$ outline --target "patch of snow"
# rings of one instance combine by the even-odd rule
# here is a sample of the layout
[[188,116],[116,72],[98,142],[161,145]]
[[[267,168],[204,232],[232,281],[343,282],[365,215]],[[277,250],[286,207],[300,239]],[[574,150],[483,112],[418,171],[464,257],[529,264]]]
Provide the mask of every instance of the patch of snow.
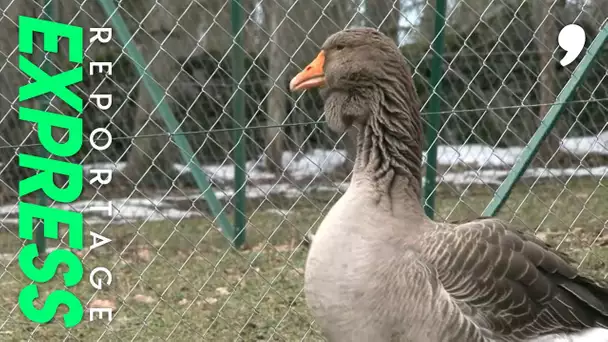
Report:
[[[151,221],[169,220],[202,215],[198,211],[177,209],[171,202],[182,201],[191,201],[202,196],[197,192],[182,196],[156,196],[152,198],[121,198],[111,199],[114,210],[112,217],[108,217],[106,208],[108,204],[106,200],[80,201],[69,204],[57,204],[53,207],[68,210],[76,210],[85,213],[85,222],[91,224],[124,223],[134,219],[143,219]],[[494,169],[483,169],[482,166],[497,166],[512,165],[522,152],[522,147],[497,148],[476,144],[456,146],[447,146],[443,145],[438,147],[438,164],[448,166],[463,162],[481,170],[449,171],[438,177],[438,182],[458,185],[481,184],[499,185],[508,174],[508,170]],[[328,150],[316,149],[307,153],[297,152],[285,152],[282,157],[282,166],[293,178],[300,179],[317,176],[321,173],[329,172],[344,164],[346,152],[342,150]],[[313,185],[301,190],[289,183],[269,184],[262,183],[257,185],[247,187],[246,196],[250,199],[262,199],[270,195],[280,195],[293,198],[312,191],[345,191],[348,187],[348,183],[343,183],[334,187],[326,185]],[[608,155],[608,131],[597,136],[589,137],[567,138],[563,140],[562,148],[578,155],[583,155],[590,152]],[[555,169],[533,168],[526,170],[522,178],[581,177],[589,176],[604,177],[608,172],[608,166],[590,168],[573,168]],[[234,178],[234,167],[230,164],[202,165],[203,170],[212,180],[230,183]],[[262,180],[275,179],[271,173],[261,171],[257,166],[262,160],[248,161],[246,165],[249,180]],[[0,206],[0,223],[17,223],[18,206],[14,204]],[[85,171],[93,169],[103,169],[124,170],[127,163],[101,163],[85,165]],[[219,199],[229,200],[234,194],[234,189],[228,188],[214,190],[215,196]],[[176,163],[173,168],[179,172],[190,172],[189,168]]]
[[[285,151],[281,157],[281,167],[286,171],[294,178],[299,180],[325,172],[331,172],[344,163],[346,152],[342,150],[329,150],[315,149],[307,153]],[[226,182],[234,180],[234,165],[230,163],[204,165],[201,167],[206,174],[212,181],[219,182]],[[276,177],[270,172],[261,171],[259,166],[262,164],[261,158],[254,161],[248,161],[245,166],[248,179],[253,180],[270,180]],[[182,174],[191,172],[190,166],[186,166],[182,164],[173,164],[174,170]]]
[[608,342],[608,329],[596,328],[588,329],[580,333],[573,334],[561,336],[553,335],[535,339],[529,342]]
[[[523,147],[519,146],[504,148],[494,148],[488,145],[478,144],[467,144],[463,145],[439,145],[437,152],[437,165],[448,166],[461,164],[476,168],[495,167],[503,168],[512,166],[523,151]],[[343,164],[346,159],[346,150],[331,150],[315,149],[306,153],[286,151],[282,154],[281,167],[297,180],[316,177],[320,174],[331,172]],[[566,138],[562,141],[561,149],[582,157],[589,153],[608,155],[608,132],[604,132],[597,136]],[[214,181],[228,182],[234,180],[234,165],[225,163],[220,165],[206,165],[202,167],[206,174]],[[274,178],[273,174],[259,170],[260,160],[246,162],[246,168],[249,180],[268,180]],[[179,164],[174,164],[174,170],[185,173],[190,172],[189,168]],[[423,164],[426,159],[426,153],[423,153]],[[465,179],[471,179],[468,174]]]
[[[155,198],[151,199],[143,198],[119,198],[117,199],[111,199],[113,209],[111,216],[107,213],[108,201],[79,201],[68,204],[54,204],[53,207],[58,209],[82,212],[84,215],[84,220],[86,224],[106,224],[109,222],[116,224],[122,224],[141,219],[149,221],[161,221],[169,219],[180,219],[202,215],[195,211],[186,211],[177,209],[165,202],[161,202],[161,198]],[[18,215],[19,210],[17,205],[10,205],[0,206],[0,214],[11,215]],[[18,223],[18,219],[11,217],[0,218],[0,222],[5,223]],[[86,214],[92,214],[95,216],[90,217]]]
[[[522,147],[498,148],[492,148],[491,146],[476,144],[470,144],[457,146],[443,145],[438,146],[437,151],[437,165],[450,165],[463,164],[475,167],[502,167],[514,164],[518,156],[522,152]],[[423,162],[426,162],[426,153],[423,153]]]
[[288,216],[290,212],[287,210],[278,209],[274,208],[269,209],[265,210],[265,212],[271,213],[282,217],[286,217]]
[[[474,167],[507,167],[513,165],[523,150],[523,147],[519,146],[504,148],[493,148],[492,146],[479,144],[467,144],[465,145],[439,145],[437,149],[437,163],[440,165],[446,165],[465,164]],[[583,156],[589,153],[594,153],[608,155],[608,131],[602,133],[597,136],[564,138],[560,147],[563,150],[579,156]],[[423,160],[426,160],[426,153],[424,153]]]
[[[53,206],[65,210],[79,211],[85,213],[85,223],[90,224],[106,224],[110,222],[114,224],[123,224],[135,220],[160,221],[168,219],[176,220],[203,215],[195,210],[184,210],[178,209],[170,202],[191,201],[202,197],[198,191],[187,195],[177,196],[158,196],[150,198],[122,198],[112,199],[112,204],[114,208],[112,216],[108,216],[106,209],[108,202],[95,200],[91,201],[80,201],[69,204],[57,204]],[[279,195],[290,198],[297,198],[313,191],[330,192],[345,192],[349,184],[345,182],[334,187],[326,185],[311,185],[302,190],[289,183],[269,184],[263,184],[247,187],[246,196],[250,199],[263,199],[271,195]],[[479,171],[450,172],[438,177],[438,182],[457,185],[482,184],[488,184],[499,185],[508,174],[508,170],[483,170]],[[557,177],[605,177],[608,173],[608,166],[585,169],[581,168],[552,169],[536,168],[528,169],[521,178],[539,179]],[[11,224],[19,223],[15,217],[18,213],[18,206],[14,204],[0,206],[0,214],[5,217],[0,219],[0,223]],[[214,191],[217,199],[228,200],[235,194],[234,189],[228,188]]]
[[[498,167],[505,168],[512,166],[523,151],[523,147],[519,146],[504,148],[494,148],[490,145],[478,144],[466,144],[462,145],[438,145],[437,150],[437,165],[448,166],[461,164],[476,168]],[[332,150],[314,149],[306,153],[287,151],[283,153],[281,160],[281,167],[297,180],[316,177],[320,174],[331,172],[343,164],[346,159],[346,150]],[[608,155],[608,131],[595,136],[565,138],[562,142],[561,149],[582,157],[589,153]],[[201,167],[210,180],[217,183],[225,183],[234,180],[234,165],[229,163],[201,165]],[[273,173],[261,171],[262,159],[248,161],[245,166],[248,179],[258,181],[275,179]],[[117,163],[100,163],[84,165],[85,172],[94,169],[109,169],[121,171],[127,167],[127,162]],[[177,172],[182,174],[191,172],[190,166],[177,163],[172,168]],[[426,153],[423,153],[423,165],[426,160]],[[462,181],[472,178],[467,174]]]
[[126,167],[127,166],[127,162],[110,163],[106,163],[98,163],[84,164],[83,167],[83,171],[86,175],[92,169],[104,170],[123,171]]
[[[448,172],[436,180],[443,183],[463,185],[474,184],[493,184],[500,185],[509,172],[508,170],[482,170],[478,171]],[[573,177],[604,177],[608,172],[608,166],[600,166],[591,168],[569,168],[559,169],[531,168],[526,170],[522,176],[521,179],[534,178]]]
[[325,172],[330,172],[341,166],[346,160],[346,151],[342,150],[328,150],[316,149],[308,153],[302,154],[284,153],[282,159],[283,167],[290,175],[296,179],[303,179],[307,177],[314,177]]
[[582,156],[588,153],[595,153],[604,155],[608,155],[608,131],[606,131],[601,133],[597,136],[585,137],[579,137],[567,138],[563,139],[561,148],[572,153],[576,155]]
[[0,215],[9,215],[13,213],[17,213],[18,209],[18,205],[19,204],[16,203],[12,204],[0,206]]

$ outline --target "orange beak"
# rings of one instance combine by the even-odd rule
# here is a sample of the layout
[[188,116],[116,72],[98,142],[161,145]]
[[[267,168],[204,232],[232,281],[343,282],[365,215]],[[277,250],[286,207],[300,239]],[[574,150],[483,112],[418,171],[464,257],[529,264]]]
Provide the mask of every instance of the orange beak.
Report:
[[325,78],[323,70],[325,59],[325,54],[322,50],[317,56],[304,70],[299,73],[291,80],[289,85],[290,91],[304,90],[317,87],[321,87],[325,85]]

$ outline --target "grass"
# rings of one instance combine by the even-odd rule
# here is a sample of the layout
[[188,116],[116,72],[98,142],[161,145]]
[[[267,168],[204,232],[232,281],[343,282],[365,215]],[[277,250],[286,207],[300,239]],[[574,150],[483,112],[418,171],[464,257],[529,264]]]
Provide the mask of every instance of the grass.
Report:
[[[83,323],[68,332],[56,320],[50,324],[38,325],[27,322],[16,306],[16,299],[21,288],[28,283],[17,265],[16,255],[22,243],[13,231],[2,229],[0,251],[16,257],[1,259],[4,271],[0,278],[3,325],[0,329],[0,341],[51,341],[116,340],[157,341],[164,340],[187,341],[259,341],[320,341],[302,295],[303,271],[307,250],[301,240],[310,227],[316,227],[333,200],[327,193],[317,193],[298,199],[272,198],[260,204],[251,204],[247,230],[249,250],[237,252],[231,249],[222,235],[207,219],[190,219],[177,222],[142,222],[119,226],[87,228],[111,238],[112,242],[85,255],[85,280],[73,290],[85,301],[89,300],[101,307],[116,306],[113,321],[108,325],[105,320],[88,321],[88,312]],[[608,258],[607,238],[601,235],[608,219],[608,186],[597,178],[573,179],[565,186],[557,179],[533,185],[521,184],[517,186],[500,216],[523,226],[536,229],[536,234],[572,255],[583,268],[603,278],[607,273],[605,262]],[[482,211],[491,198],[493,190],[483,187],[455,190],[443,184],[437,191],[438,219],[454,220],[474,217]],[[112,283],[101,291],[97,291],[87,282],[90,271],[99,265],[112,269]],[[41,286],[42,298],[63,285],[56,279]]]

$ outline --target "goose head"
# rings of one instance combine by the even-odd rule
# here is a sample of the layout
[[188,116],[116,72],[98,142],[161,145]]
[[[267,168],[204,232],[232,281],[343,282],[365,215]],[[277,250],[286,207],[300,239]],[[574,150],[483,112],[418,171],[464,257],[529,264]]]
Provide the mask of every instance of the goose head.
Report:
[[326,119],[330,128],[338,132],[343,132],[351,126],[365,123],[371,115],[376,115],[379,110],[379,102],[386,91],[396,92],[403,87],[398,84],[408,83],[411,85],[410,75],[403,56],[393,41],[389,38],[375,29],[367,28],[355,28],[341,31],[329,36],[323,44],[320,52],[315,59],[290,81],[290,91],[298,91],[314,88],[321,88],[321,95],[324,101]]

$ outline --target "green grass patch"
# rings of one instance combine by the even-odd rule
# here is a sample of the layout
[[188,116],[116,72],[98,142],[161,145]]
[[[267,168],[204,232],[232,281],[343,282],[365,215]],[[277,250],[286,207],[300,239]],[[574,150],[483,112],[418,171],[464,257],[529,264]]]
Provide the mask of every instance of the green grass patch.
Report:
[[[22,243],[13,227],[7,227],[0,232],[0,251],[6,256],[0,261],[2,265],[0,305],[3,317],[0,337],[1,341],[89,341],[93,340],[114,341],[203,341],[322,341],[307,310],[302,290],[303,274],[307,250],[303,242],[306,232],[314,230],[336,197],[330,200],[333,194],[319,193],[297,199],[272,198],[272,202],[251,203],[247,232],[248,250],[236,252],[209,218],[196,218],[173,222],[141,222],[104,227],[92,226],[86,228],[113,239],[111,243],[87,254],[84,258],[86,279],[73,290],[91,305],[115,307],[114,320],[109,324],[104,320],[88,322],[89,312],[85,313],[85,322],[68,332],[57,321],[44,325],[32,324],[23,317],[16,304],[19,290],[28,283],[17,265],[17,254]],[[499,216],[534,230],[537,235],[573,256],[583,268],[604,278],[608,259],[607,239],[604,230],[608,217],[608,188],[596,178],[574,179],[564,186],[562,181],[553,180],[531,186],[519,184]],[[458,220],[477,216],[490,201],[493,190],[480,186],[456,190],[446,184],[437,189],[438,219]],[[98,266],[108,267],[113,273],[113,283],[99,292],[88,283],[89,271]],[[43,297],[63,285],[55,279],[41,286]]]

